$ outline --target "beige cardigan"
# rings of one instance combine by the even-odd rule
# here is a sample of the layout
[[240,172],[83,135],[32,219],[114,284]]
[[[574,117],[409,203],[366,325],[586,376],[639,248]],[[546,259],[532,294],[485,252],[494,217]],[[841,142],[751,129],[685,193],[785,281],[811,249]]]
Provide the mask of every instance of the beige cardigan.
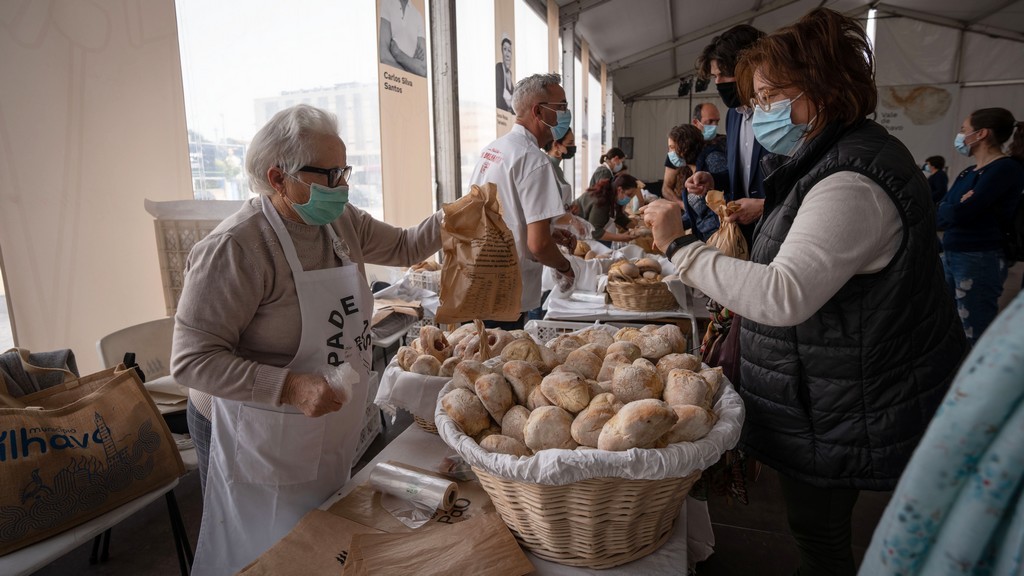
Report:
[[[251,199],[193,248],[186,263],[185,282],[175,318],[171,371],[177,382],[191,389],[190,398],[200,412],[209,419],[211,404],[208,394],[235,400],[279,404],[288,364],[298,349],[301,331],[301,320],[291,271],[276,235],[261,209],[262,196]],[[350,203],[341,217],[331,224],[347,248],[349,256],[365,277],[364,263],[407,266],[423,260],[440,249],[441,211],[414,227],[403,229],[380,222]],[[327,231],[322,227],[283,220],[305,270],[321,269],[341,265]]]

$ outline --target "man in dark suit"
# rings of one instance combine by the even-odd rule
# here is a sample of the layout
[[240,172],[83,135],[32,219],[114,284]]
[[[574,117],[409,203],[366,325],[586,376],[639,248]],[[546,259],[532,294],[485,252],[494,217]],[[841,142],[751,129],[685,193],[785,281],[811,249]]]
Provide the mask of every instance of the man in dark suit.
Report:
[[728,108],[726,119],[726,129],[727,171],[718,173],[696,172],[685,183],[688,193],[703,194],[712,188],[725,191],[727,200],[738,202],[740,210],[728,218],[738,222],[749,244],[752,240],[753,230],[763,211],[764,202],[763,175],[760,160],[767,153],[755,139],[752,130],[752,111],[747,104],[740,101],[736,85],[735,68],[739,53],[752,45],[765,34],[749,25],[738,25],[715,37],[704,49],[696,64],[698,70],[702,77],[714,79],[719,95]]
[[514,113],[511,105],[513,88],[515,83],[511,73],[512,53],[512,48],[511,41],[508,37],[503,35],[501,43],[502,61],[496,64],[496,107],[507,112]]

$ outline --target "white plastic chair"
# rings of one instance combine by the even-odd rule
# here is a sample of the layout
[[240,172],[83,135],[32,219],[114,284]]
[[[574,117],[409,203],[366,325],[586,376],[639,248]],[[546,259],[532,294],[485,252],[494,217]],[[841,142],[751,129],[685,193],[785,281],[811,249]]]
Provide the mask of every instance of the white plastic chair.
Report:
[[[136,362],[145,375],[147,389],[174,387],[169,366],[172,346],[174,318],[168,317],[123,328],[97,340],[97,350],[102,366],[108,368],[120,364],[126,353],[134,353]],[[166,491],[166,499],[182,575],[188,575],[193,559],[193,553],[173,490]],[[107,560],[110,538],[110,528],[94,539],[92,562]],[[190,472],[199,467],[194,447],[190,442],[185,445],[179,442],[179,448],[186,470]],[[160,408],[165,415],[170,412]]]

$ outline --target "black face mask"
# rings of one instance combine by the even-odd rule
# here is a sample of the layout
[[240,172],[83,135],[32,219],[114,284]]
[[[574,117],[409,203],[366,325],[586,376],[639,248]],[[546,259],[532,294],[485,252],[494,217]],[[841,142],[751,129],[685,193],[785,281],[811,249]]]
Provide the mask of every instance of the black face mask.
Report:
[[740,100],[735,82],[725,82],[716,84],[716,88],[725,105],[730,108],[737,108],[741,106]]
[[561,158],[565,160],[573,158],[577,150],[577,146],[572,145],[570,146],[566,146],[566,152],[562,154]]

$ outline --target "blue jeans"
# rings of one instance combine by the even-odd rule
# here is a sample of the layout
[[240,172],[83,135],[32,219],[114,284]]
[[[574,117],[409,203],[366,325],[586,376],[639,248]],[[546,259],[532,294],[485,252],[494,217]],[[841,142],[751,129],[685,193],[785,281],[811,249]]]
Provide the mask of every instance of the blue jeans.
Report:
[[1008,272],[1008,268],[1002,250],[975,252],[960,252],[945,250],[941,256],[947,284],[955,300],[958,314],[961,320],[969,344],[973,346],[998,313],[998,304]]

